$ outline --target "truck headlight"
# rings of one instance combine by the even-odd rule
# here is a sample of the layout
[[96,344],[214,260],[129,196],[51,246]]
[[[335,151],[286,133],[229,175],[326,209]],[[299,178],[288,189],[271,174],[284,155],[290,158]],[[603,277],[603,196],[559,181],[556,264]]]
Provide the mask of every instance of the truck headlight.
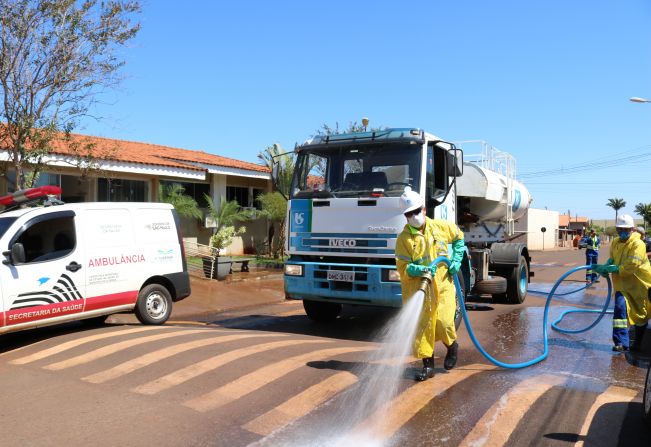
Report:
[[285,275],[292,276],[303,276],[303,265],[286,264],[284,268],[284,271]]
[[386,281],[400,282],[400,277],[398,271],[396,270],[386,270]]

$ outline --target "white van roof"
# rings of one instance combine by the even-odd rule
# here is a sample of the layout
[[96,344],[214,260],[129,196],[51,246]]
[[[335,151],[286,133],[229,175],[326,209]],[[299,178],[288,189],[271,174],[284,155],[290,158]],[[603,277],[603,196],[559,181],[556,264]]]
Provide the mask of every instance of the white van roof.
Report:
[[5,217],[19,217],[29,213],[46,209],[51,210],[52,212],[69,210],[98,209],[173,209],[172,205],[168,203],[148,202],[85,202],[81,203],[75,203],[58,205],[26,207],[0,213],[0,218]]

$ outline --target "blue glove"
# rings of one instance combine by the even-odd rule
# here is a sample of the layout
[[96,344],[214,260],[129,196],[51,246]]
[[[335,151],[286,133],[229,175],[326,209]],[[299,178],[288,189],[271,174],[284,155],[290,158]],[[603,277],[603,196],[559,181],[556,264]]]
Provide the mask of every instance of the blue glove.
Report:
[[448,269],[449,275],[452,277],[456,276],[459,271],[461,267],[461,264],[465,250],[465,242],[462,238],[452,243],[452,252],[450,258],[450,265]]
[[429,270],[433,276],[436,273],[437,267],[435,266],[420,265],[411,263],[407,267],[407,272],[409,276],[416,277],[423,276]]
[[611,258],[609,258],[606,263],[606,265],[610,265],[614,264],[614,260]]

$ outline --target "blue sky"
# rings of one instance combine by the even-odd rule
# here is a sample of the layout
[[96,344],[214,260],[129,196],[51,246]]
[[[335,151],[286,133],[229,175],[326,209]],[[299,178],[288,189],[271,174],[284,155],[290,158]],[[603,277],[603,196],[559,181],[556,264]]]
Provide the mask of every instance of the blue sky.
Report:
[[345,126],[369,116],[371,126],[420,127],[450,141],[481,139],[516,157],[518,176],[534,197],[533,206],[599,219],[614,217],[614,211],[604,205],[609,198],[623,198],[631,215],[636,203],[651,203],[651,104],[634,104],[627,99],[635,95],[651,99],[651,2],[644,0],[616,1],[591,0],[501,1],[331,1],[251,2],[144,0],[141,32],[125,52],[124,83],[93,112],[102,120],[85,122],[80,133],[200,150],[256,163],[256,153],[275,142],[290,150],[325,124]]

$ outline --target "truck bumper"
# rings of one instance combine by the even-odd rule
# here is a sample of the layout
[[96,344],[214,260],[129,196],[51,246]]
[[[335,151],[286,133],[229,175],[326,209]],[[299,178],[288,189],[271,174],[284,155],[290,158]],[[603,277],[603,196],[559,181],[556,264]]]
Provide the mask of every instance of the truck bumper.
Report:
[[[386,280],[389,270],[395,270],[395,266],[299,262],[288,260],[288,264],[302,265],[303,269],[303,276],[284,275],[285,296],[290,299],[303,299],[341,303],[346,304],[390,307],[399,308],[402,304],[401,286],[399,282]],[[353,282],[327,280],[329,270],[338,271],[354,271],[354,278]]]

